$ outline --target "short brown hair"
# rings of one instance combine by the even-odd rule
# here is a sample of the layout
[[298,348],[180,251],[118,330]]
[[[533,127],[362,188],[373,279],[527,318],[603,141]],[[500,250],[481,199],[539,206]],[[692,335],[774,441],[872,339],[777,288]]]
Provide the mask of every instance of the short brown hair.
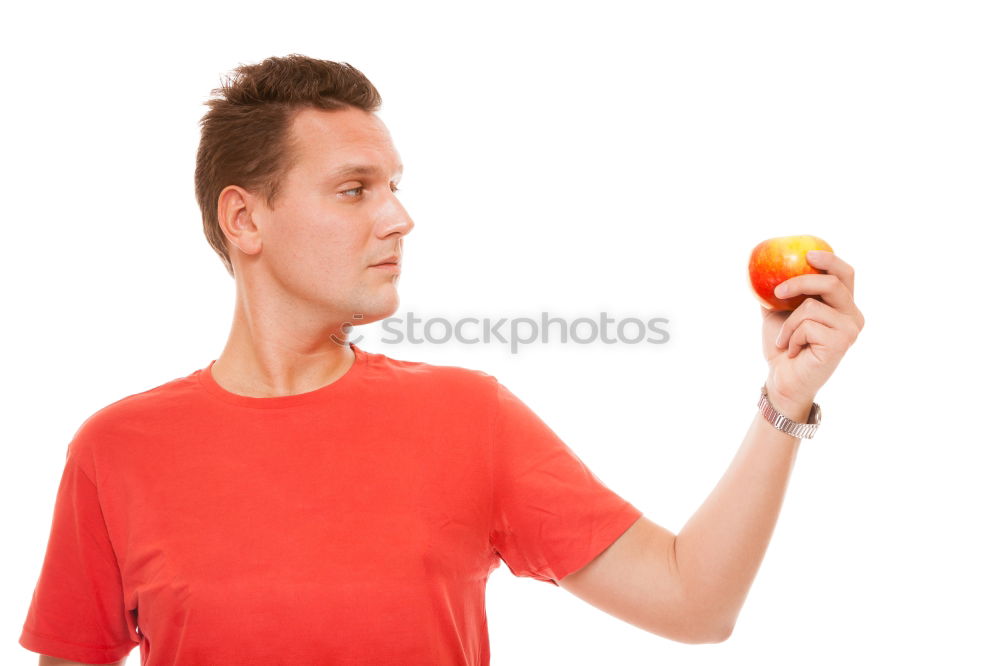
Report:
[[210,108],[201,119],[201,137],[197,153],[195,173],[195,194],[202,213],[203,229],[209,244],[222,259],[230,276],[235,277],[225,235],[219,226],[218,201],[222,190],[231,185],[238,185],[250,191],[263,193],[267,205],[272,208],[281,190],[281,185],[293,162],[289,140],[293,117],[296,111],[309,107],[327,110],[355,107],[371,112],[379,111],[382,101],[379,92],[361,72],[347,63],[315,59],[299,54],[290,54],[283,57],[271,57],[255,64],[241,64],[221,80],[222,86],[211,91],[216,97],[205,102]]

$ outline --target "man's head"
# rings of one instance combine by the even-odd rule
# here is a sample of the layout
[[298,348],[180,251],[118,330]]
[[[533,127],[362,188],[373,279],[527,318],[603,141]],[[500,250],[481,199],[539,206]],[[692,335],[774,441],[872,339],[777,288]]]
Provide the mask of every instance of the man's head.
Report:
[[[403,167],[385,124],[375,114],[382,102],[379,93],[363,74],[349,65],[294,54],[239,67],[206,104],[212,108],[204,115],[195,175],[196,195],[202,212],[205,235],[236,281],[273,297],[315,307],[317,316],[365,314],[356,324],[368,323],[392,314],[399,305],[395,285],[399,273],[370,267],[389,256],[402,254],[402,238],[414,225],[394,193]],[[367,173],[339,172],[349,165],[368,167]]]

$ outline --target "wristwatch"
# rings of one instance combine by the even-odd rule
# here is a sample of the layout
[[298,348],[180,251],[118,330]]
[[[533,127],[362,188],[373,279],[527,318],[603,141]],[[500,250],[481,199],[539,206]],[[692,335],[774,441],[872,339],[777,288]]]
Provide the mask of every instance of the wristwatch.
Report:
[[766,384],[761,388],[761,395],[757,406],[766,420],[777,429],[798,438],[813,438],[821,420],[821,409],[817,403],[813,403],[808,416],[807,423],[798,423],[788,418],[776,410],[768,400]]

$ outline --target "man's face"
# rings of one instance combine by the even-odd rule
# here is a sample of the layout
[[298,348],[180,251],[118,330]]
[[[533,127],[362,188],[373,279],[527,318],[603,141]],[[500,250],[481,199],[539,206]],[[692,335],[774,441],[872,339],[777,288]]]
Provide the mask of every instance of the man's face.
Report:
[[398,270],[372,267],[388,257],[398,256],[401,267],[403,238],[414,225],[394,192],[401,178],[402,164],[385,124],[376,115],[353,107],[334,111],[307,109],[298,112],[293,121],[292,166],[272,211],[258,199],[252,214],[260,233],[261,252],[249,256],[268,277],[283,299],[294,300],[293,306],[319,318],[318,325],[335,326],[341,340],[347,337],[341,322],[360,325],[388,317],[398,308]]

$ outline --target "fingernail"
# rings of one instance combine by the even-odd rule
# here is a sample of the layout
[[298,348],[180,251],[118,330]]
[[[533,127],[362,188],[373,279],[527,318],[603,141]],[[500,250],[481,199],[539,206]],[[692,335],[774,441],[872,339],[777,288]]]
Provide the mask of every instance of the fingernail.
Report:
[[779,298],[783,297],[787,291],[786,285],[782,284],[776,287],[773,291],[774,295]]
[[807,258],[813,260],[817,259],[821,259],[823,252],[815,250],[807,251]]

